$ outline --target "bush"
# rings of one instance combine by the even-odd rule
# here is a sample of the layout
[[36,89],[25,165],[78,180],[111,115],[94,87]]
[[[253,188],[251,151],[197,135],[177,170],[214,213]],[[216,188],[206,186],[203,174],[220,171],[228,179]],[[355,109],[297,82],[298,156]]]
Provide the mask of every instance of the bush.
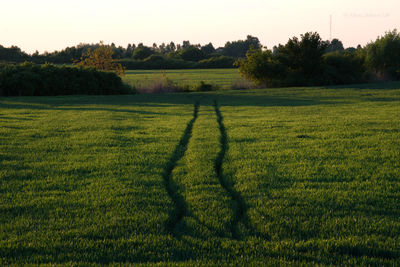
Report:
[[269,50],[263,50],[260,48],[256,49],[252,48],[246,53],[246,59],[240,59],[234,64],[239,67],[239,71],[242,76],[255,84],[262,86],[275,86],[278,80],[285,76],[286,72],[283,65],[278,61],[274,58],[272,52]]
[[325,65],[323,79],[325,82],[325,84],[330,84],[334,85],[356,83],[360,83],[365,81],[365,75],[364,58],[356,53],[342,52],[332,52],[324,55],[324,61]]
[[26,62],[18,65],[0,65],[0,96],[44,96],[67,95],[81,94],[96,95],[122,94],[133,93],[133,90],[123,83],[120,77],[114,73],[99,71],[93,68],[58,66],[50,64],[38,65]]
[[148,93],[152,94],[157,93],[163,93],[182,92],[186,92],[190,91],[188,86],[184,86],[178,85],[168,78],[165,73],[161,73],[160,75],[156,75],[152,80],[143,82],[142,83],[137,85],[136,87],[138,92],[141,93]]
[[192,87],[192,91],[198,92],[202,92],[209,91],[217,90],[219,88],[215,85],[214,85],[207,83],[203,82],[205,81],[200,81],[199,83]]

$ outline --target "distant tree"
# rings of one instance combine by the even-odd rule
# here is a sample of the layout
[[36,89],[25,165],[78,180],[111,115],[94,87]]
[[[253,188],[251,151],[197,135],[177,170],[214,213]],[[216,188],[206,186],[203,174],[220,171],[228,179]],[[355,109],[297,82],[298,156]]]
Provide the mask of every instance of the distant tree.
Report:
[[157,49],[159,53],[163,54],[163,55],[167,53],[166,45],[164,42],[160,45],[159,45]]
[[176,46],[174,42],[169,42],[171,43],[167,45],[166,48],[166,53],[172,52],[176,51]]
[[273,56],[277,56],[278,52],[278,47],[277,46],[273,46],[272,52]]
[[341,84],[360,83],[365,82],[366,77],[365,72],[365,66],[364,62],[365,56],[361,51],[352,52],[346,51],[337,51],[324,54],[323,58],[324,60],[324,72],[320,75],[324,75],[324,84]]
[[267,86],[272,85],[277,81],[281,79],[285,76],[285,71],[284,67],[273,55],[271,50],[263,50],[260,48],[254,48],[252,47],[247,51],[245,59],[239,59],[234,64],[239,67],[239,71],[242,76],[256,84]]
[[183,48],[181,49],[187,48],[191,46],[190,41],[183,41],[181,48]]
[[378,37],[375,42],[368,44],[366,48],[367,52],[366,59],[367,65],[373,70],[383,75],[391,76],[388,78],[395,78],[400,79],[400,34],[395,28],[395,30],[387,32],[384,36]]
[[213,43],[210,43],[201,47],[201,51],[206,55],[209,55],[215,53],[216,51],[213,45],[211,44]]
[[133,52],[135,48],[135,47],[134,43],[132,46],[132,44],[128,44],[126,49],[125,51],[124,58],[128,58],[132,57]]
[[119,75],[124,74],[124,68],[118,63],[116,61],[113,57],[114,52],[112,46],[105,45],[101,40],[99,47],[93,50],[90,47],[87,52],[82,56],[80,61],[76,62],[76,65],[80,66],[89,67],[93,67],[98,70],[113,72]]
[[29,59],[29,55],[22,51],[21,50],[20,48],[16,46],[12,46],[8,48],[4,47],[0,45],[0,61],[6,61],[21,62]]
[[156,53],[155,52],[152,48],[142,45],[144,44],[139,44],[137,48],[134,51],[132,57],[137,60],[142,60],[149,57],[150,56]]
[[357,49],[353,47],[349,47],[345,49],[345,51],[350,53],[354,53],[358,50]]
[[206,58],[205,54],[198,48],[194,46],[189,46],[179,51],[178,55],[184,60],[189,61],[198,61]]
[[239,59],[236,63],[239,67],[240,73],[246,78],[259,84],[284,86],[289,85],[300,85],[323,84],[322,76],[325,66],[323,56],[327,47],[327,43],[322,41],[318,33],[309,32],[301,35],[301,39],[294,37],[288,41],[285,45],[280,45],[274,48],[273,51],[260,48],[253,48],[248,51],[245,59]]
[[113,52],[114,52],[113,57],[116,58],[123,58],[125,56],[126,52],[126,50],[121,46],[116,47],[114,43],[114,46],[112,46]]
[[301,36],[301,40],[296,37],[294,37],[288,41],[286,45],[279,45],[277,55],[279,61],[287,67],[290,73],[292,73],[296,79],[305,80],[301,83],[307,83],[307,81],[313,81],[321,72],[323,68],[323,59],[322,57],[327,47],[326,42],[323,42],[319,34],[315,32],[308,32]]
[[256,49],[257,49],[262,47],[260,42],[258,38],[250,35],[248,35],[246,39],[247,40],[240,40],[232,42],[227,42],[224,47],[222,51],[222,54],[228,56],[237,57],[244,57],[246,56],[246,52],[252,47]]
[[341,41],[337,39],[333,39],[332,41],[327,41],[327,45],[326,52],[333,52],[340,51],[344,51],[344,47],[342,42]]

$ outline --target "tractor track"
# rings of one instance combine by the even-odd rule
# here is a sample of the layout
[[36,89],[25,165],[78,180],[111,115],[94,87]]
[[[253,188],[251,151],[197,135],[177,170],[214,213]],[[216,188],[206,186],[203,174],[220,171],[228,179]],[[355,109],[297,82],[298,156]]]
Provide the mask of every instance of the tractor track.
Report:
[[174,209],[170,214],[166,224],[167,230],[174,235],[178,235],[177,226],[188,213],[187,209],[187,205],[182,195],[180,195],[178,191],[177,186],[173,180],[172,173],[176,166],[178,162],[184,155],[187,149],[188,144],[192,134],[193,126],[198,116],[199,104],[197,101],[194,105],[193,117],[188,123],[185,130],[182,135],[164,170],[163,177],[165,183],[165,187],[168,194],[174,204]]

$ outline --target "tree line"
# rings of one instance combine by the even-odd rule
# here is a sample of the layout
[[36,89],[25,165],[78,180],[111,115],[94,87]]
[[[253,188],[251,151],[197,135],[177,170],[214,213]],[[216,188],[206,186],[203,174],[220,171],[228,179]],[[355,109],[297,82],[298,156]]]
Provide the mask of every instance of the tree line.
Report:
[[[119,60],[122,65],[128,69],[170,69],[203,68],[232,68],[236,59],[240,57],[244,57],[250,47],[260,48],[261,44],[258,38],[248,35],[246,39],[226,43],[224,47],[215,48],[213,44],[209,43],[205,45],[193,44],[189,41],[185,41],[181,44],[176,44],[173,42],[158,45],[155,43],[151,46],[147,46],[142,43],[137,44],[128,44],[127,47],[117,46],[113,43],[110,45],[113,51],[113,57]],[[94,50],[100,47],[102,43],[92,44],[81,44],[75,46],[66,48],[60,51],[49,52],[45,52],[41,54],[37,51],[32,54],[27,54],[18,47],[14,46],[7,48],[0,45],[0,61],[7,62],[15,62],[15,63],[28,61],[40,64],[46,63],[63,64],[70,64],[77,61],[89,50]]]
[[333,85],[377,81],[400,80],[400,34],[396,29],[386,33],[364,47],[351,48],[345,49],[339,40],[323,41],[317,32],[308,32],[300,36],[291,38],[285,45],[280,45],[272,49],[253,47],[247,51],[245,58],[240,59],[235,63],[239,68],[240,73],[246,78],[261,86],[273,87],[286,86],[294,86]]
[[[64,64],[80,62],[82,66],[88,66],[107,71],[106,65],[114,66],[113,71],[119,74],[125,69],[175,69],[198,68],[221,68],[238,67],[241,74],[246,78],[261,86],[290,86],[313,85],[329,85],[367,82],[381,80],[400,80],[400,34],[396,29],[386,33],[363,47],[359,45],[355,48],[345,48],[340,40],[324,41],[317,32],[308,32],[298,37],[291,37],[286,44],[280,44],[270,49],[262,46],[258,38],[248,35],[246,39],[226,43],[224,47],[216,48],[210,43],[205,45],[193,44],[187,41],[177,45],[173,43],[150,46],[130,44],[125,48],[114,44],[105,45],[101,42],[97,44],[82,44],[59,51],[40,54],[36,52],[30,55],[15,46],[7,48],[0,45],[0,62],[23,62],[28,61],[40,64],[49,63]],[[105,50],[109,58],[103,62],[94,62],[90,56]],[[100,59],[99,55],[92,58]],[[104,66],[98,68],[99,64]]]

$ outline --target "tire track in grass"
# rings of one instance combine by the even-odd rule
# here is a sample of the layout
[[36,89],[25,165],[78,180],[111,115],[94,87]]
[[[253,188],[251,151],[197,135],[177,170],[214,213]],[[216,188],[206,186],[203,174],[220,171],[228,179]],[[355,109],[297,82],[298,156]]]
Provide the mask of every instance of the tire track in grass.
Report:
[[182,195],[178,194],[177,186],[174,182],[172,178],[172,173],[178,162],[184,155],[187,149],[188,144],[191,137],[193,126],[198,116],[199,104],[197,101],[194,105],[193,118],[189,121],[185,130],[182,136],[164,170],[163,178],[167,192],[174,204],[174,209],[169,216],[166,224],[167,230],[174,235],[178,235],[176,228],[183,218],[187,213],[187,205]]
[[220,141],[221,149],[216,159],[215,164],[215,168],[218,179],[222,187],[227,191],[231,198],[233,202],[233,210],[234,214],[231,221],[231,225],[229,227],[233,238],[237,240],[241,240],[241,236],[239,228],[239,224],[242,223],[245,228],[249,231],[249,234],[254,235],[261,238],[269,240],[270,238],[269,236],[259,232],[252,227],[250,220],[247,214],[247,207],[245,202],[243,198],[238,191],[235,190],[234,186],[234,182],[228,176],[223,174],[222,165],[226,154],[228,150],[228,139],[226,129],[223,122],[223,117],[219,108],[218,102],[214,99],[214,106],[218,124],[220,132]]
[[230,229],[233,239],[240,239],[240,232],[238,228],[238,224],[243,221],[246,214],[246,206],[244,201],[240,194],[234,189],[233,181],[224,176],[222,170],[222,166],[225,155],[228,150],[228,143],[226,129],[223,123],[223,117],[220,111],[219,106],[217,101],[215,99],[214,104],[215,111],[220,132],[220,141],[221,149],[217,156],[215,163],[215,168],[218,179],[222,187],[227,191],[231,198],[234,203],[234,214],[231,221]]

